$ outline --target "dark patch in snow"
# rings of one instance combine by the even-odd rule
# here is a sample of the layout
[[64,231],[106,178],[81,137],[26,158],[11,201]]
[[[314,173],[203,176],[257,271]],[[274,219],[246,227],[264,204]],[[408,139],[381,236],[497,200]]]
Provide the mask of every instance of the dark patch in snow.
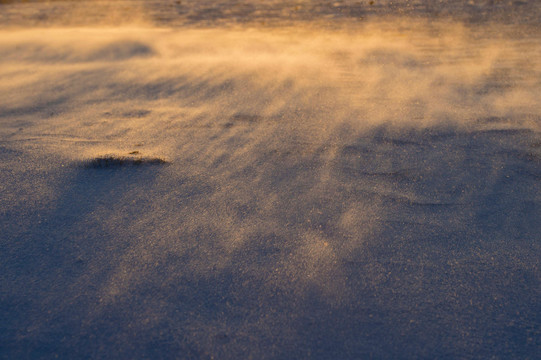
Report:
[[109,155],[105,155],[84,162],[83,165],[86,168],[115,168],[135,166],[152,165],[162,165],[167,164],[167,161],[161,158],[149,157],[132,157]]

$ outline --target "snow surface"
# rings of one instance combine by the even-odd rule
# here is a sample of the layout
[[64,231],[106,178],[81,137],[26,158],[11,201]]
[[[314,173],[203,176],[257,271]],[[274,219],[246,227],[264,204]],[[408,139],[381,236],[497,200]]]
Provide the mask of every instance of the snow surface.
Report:
[[188,1],[32,2],[0,5],[0,326],[0,358],[162,358],[215,359],[512,358],[541,358],[541,59],[540,4],[535,1],[412,1],[406,2],[328,1]]

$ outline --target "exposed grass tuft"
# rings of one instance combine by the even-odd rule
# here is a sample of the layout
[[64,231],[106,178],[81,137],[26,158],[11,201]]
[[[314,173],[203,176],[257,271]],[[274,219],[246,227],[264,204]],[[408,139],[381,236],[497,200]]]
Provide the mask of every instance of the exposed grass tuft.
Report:
[[166,160],[161,158],[143,157],[130,157],[111,155],[104,155],[84,162],[84,167],[89,168],[115,168],[135,166],[152,165],[160,165],[167,164]]

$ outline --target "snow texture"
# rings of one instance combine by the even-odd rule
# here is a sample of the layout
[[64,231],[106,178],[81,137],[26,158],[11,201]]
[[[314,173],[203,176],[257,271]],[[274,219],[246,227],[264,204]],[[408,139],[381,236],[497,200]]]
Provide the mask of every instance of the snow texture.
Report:
[[528,359],[541,358],[541,96],[541,5],[536,1],[357,1],[133,1],[31,2],[1,1],[0,11],[0,359],[31,358],[335,359],[398,358]]

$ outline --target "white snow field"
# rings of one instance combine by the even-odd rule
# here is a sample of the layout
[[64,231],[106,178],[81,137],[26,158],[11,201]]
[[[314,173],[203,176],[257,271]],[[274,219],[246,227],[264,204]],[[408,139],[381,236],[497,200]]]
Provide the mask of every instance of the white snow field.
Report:
[[0,1],[0,358],[11,359],[175,359],[540,359],[541,355],[541,4],[537,1],[362,1],[130,1],[31,2]]

